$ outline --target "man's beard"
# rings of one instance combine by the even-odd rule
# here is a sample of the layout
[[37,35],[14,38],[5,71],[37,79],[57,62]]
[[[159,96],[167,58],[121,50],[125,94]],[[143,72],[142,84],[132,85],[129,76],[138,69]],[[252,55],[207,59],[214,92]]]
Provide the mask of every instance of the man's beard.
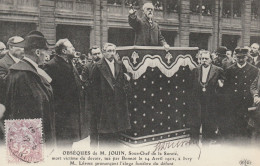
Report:
[[101,58],[98,57],[92,60],[96,61],[94,62],[98,62]]
[[251,56],[254,57],[256,57],[260,54],[258,53],[257,53],[251,52]]
[[152,19],[153,15],[151,12],[147,14],[147,17],[151,19]]
[[204,67],[208,67],[209,65],[210,64],[202,63],[203,68]]
[[67,58],[69,59],[73,59],[75,56],[71,54],[67,54]]

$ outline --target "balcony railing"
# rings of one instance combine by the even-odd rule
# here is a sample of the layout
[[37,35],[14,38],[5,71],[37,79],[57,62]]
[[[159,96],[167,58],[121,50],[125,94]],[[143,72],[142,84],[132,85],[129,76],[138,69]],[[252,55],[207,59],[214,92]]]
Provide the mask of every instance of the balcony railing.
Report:
[[234,27],[241,28],[241,18],[222,18],[222,20],[223,26],[228,27]]
[[34,13],[38,11],[39,5],[39,0],[0,0],[0,10],[12,11],[12,12],[16,11],[17,12],[27,12]]
[[[107,6],[108,16],[114,18],[112,17],[116,17],[120,16],[120,18],[122,18],[126,19],[129,13],[130,8],[129,6],[119,5],[112,4],[108,4]],[[154,12],[154,16],[156,20],[165,20],[178,22],[178,13],[172,12],[165,12],[162,10],[157,10],[157,8]],[[136,5],[135,10],[139,10],[137,6]]]
[[259,29],[260,27],[260,21],[258,20],[252,20],[251,23],[251,28],[255,29]]
[[204,16],[200,14],[191,14],[190,17],[190,23],[193,24],[201,24],[207,26],[212,26],[213,22],[212,24],[212,16]]
[[56,12],[66,12],[78,14],[92,14],[93,12],[93,3],[90,2],[92,1],[81,1],[67,0],[63,0],[61,1],[57,1],[56,4]]

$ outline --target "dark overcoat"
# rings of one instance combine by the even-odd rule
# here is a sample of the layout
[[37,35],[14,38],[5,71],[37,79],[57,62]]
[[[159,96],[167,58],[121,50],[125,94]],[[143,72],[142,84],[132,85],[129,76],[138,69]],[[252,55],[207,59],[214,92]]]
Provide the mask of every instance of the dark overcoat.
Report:
[[[219,78],[220,80],[224,79],[223,73],[223,69],[212,64],[210,69],[208,75],[206,83],[207,84],[205,93],[202,90],[202,85],[200,84],[202,77],[202,66],[199,66],[192,71],[192,77],[193,83],[191,99],[190,99],[191,104],[190,121],[191,131],[192,137],[198,137],[199,133],[200,126],[202,123],[206,123],[211,126],[211,128],[215,130],[217,129],[218,121],[217,117],[218,115],[218,97],[219,99],[218,90],[219,87],[218,82]],[[202,111],[201,106],[201,102],[205,103],[206,106],[207,104],[207,108],[204,113],[200,111]],[[202,93],[204,97],[205,98],[202,98]],[[200,101],[203,99],[204,101]]]
[[3,78],[7,75],[9,67],[15,63],[15,62],[10,56],[8,51],[5,56],[1,59],[0,60],[0,78]]
[[[250,115],[250,119],[251,117],[252,124],[249,124],[259,131],[260,129],[260,104],[259,104],[257,105],[256,106],[256,110],[251,112]],[[251,85],[250,90],[252,95],[255,96],[255,95],[259,96],[260,95],[259,91],[260,93],[260,73],[259,71],[258,75]]]
[[88,135],[88,130],[86,125],[87,121],[84,108],[84,103],[82,85],[79,75],[76,69],[71,62],[67,63],[64,59],[56,55],[52,60],[45,64],[44,69],[50,76],[52,80],[51,84],[53,88],[54,97],[55,115],[56,130],[57,142],[58,143],[63,141],[72,143],[81,139]]
[[116,61],[115,59],[115,77],[113,77],[112,73],[107,63],[103,57],[94,67],[93,72],[93,109],[91,117],[91,128],[92,134],[101,133],[114,133],[128,129],[130,129],[130,120],[129,116],[127,99],[126,94],[126,86],[127,84],[124,78],[124,71],[122,62]]
[[129,24],[135,31],[135,38],[134,45],[145,46],[155,46],[164,45],[166,42],[164,38],[161,33],[160,28],[159,30],[159,26],[154,20],[152,26],[150,24],[146,16],[145,15],[141,18],[137,17],[137,15],[129,15],[128,19],[129,23]]
[[39,75],[34,67],[26,60],[23,60],[10,67],[10,72],[6,78],[6,101],[5,103],[6,107],[6,111],[4,117],[6,119],[27,119],[42,118],[43,126],[43,130],[45,141],[52,144],[55,143],[55,125],[54,121],[53,98],[53,93],[52,88],[45,78]]

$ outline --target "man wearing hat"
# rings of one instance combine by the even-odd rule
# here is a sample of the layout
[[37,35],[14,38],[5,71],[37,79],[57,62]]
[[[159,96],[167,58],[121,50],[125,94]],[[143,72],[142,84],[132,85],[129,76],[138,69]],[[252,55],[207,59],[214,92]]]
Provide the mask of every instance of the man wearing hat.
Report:
[[15,44],[20,42],[24,40],[23,38],[18,36],[13,36],[15,37],[12,37],[8,40],[7,45],[9,49],[9,50],[6,54],[1,60],[0,58],[0,77],[3,78],[7,75],[9,67],[15,63],[19,62],[20,60],[23,56],[24,49],[20,47],[14,46]]
[[240,48],[236,48],[234,53],[237,59],[237,62],[231,66],[225,71],[225,75],[226,79],[224,83],[224,92],[226,96],[226,104],[225,115],[226,119],[223,120],[224,126],[222,129],[222,134],[223,132],[227,139],[232,137],[238,140],[247,140],[249,137],[249,130],[247,129],[248,119],[248,108],[252,106],[253,102],[253,98],[250,92],[250,86],[257,76],[258,70],[256,67],[247,62],[247,56],[250,51],[246,48],[242,48],[238,47]]
[[214,61],[213,64],[219,67],[223,67],[223,64],[222,63],[223,59],[227,57],[226,55],[227,49],[225,46],[221,46],[216,50],[216,54],[217,56]]
[[13,36],[15,37],[12,37],[8,40],[7,45],[9,48],[5,55],[1,60],[0,58],[0,93],[1,97],[0,99],[0,103],[3,103],[5,100],[5,85],[4,80],[9,70],[10,66],[20,61],[21,57],[22,59],[24,49],[23,48],[14,46],[14,44],[18,43],[24,40],[23,38],[18,36]]
[[6,98],[5,107],[6,105],[5,119],[29,119],[40,118],[42,119],[43,133],[43,139],[45,143],[53,145],[55,142],[55,127],[54,122],[53,99],[53,93],[52,88],[50,85],[51,79],[49,75],[38,67],[44,62],[44,58],[47,53],[48,45],[47,40],[41,32],[37,31],[33,31],[26,35],[25,40],[19,43],[14,44],[13,46],[18,47],[24,47],[24,58],[17,63],[11,66],[9,69],[10,70],[6,78]]

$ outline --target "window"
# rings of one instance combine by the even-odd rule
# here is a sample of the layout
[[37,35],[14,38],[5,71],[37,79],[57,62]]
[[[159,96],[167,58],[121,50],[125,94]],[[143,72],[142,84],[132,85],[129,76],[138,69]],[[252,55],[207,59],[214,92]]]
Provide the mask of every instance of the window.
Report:
[[240,0],[233,0],[233,16],[234,18],[241,17],[241,11],[242,1]]
[[253,0],[251,3],[251,10],[252,20],[255,20],[259,18],[259,7],[260,3],[259,0]]
[[152,2],[155,8],[155,10],[163,10],[163,2],[162,1],[164,0],[152,0]]
[[122,5],[122,0],[107,0],[108,5],[109,4],[118,5]]
[[179,11],[179,0],[167,0],[166,8],[168,12],[169,11],[171,12],[178,13]]
[[201,12],[203,16],[204,14],[206,16],[207,15],[211,15],[212,13],[212,0],[202,0]]
[[226,18],[230,18],[231,16],[231,0],[226,0],[224,4],[223,2],[222,16]]
[[190,9],[192,13],[202,14],[203,16],[212,15],[212,0],[190,0]]
[[223,3],[222,17],[227,18],[232,18],[230,17],[234,18],[241,17],[241,7],[243,2],[240,0],[226,0],[225,3]]
[[190,9],[192,13],[200,13],[200,4],[199,0],[190,0]]

